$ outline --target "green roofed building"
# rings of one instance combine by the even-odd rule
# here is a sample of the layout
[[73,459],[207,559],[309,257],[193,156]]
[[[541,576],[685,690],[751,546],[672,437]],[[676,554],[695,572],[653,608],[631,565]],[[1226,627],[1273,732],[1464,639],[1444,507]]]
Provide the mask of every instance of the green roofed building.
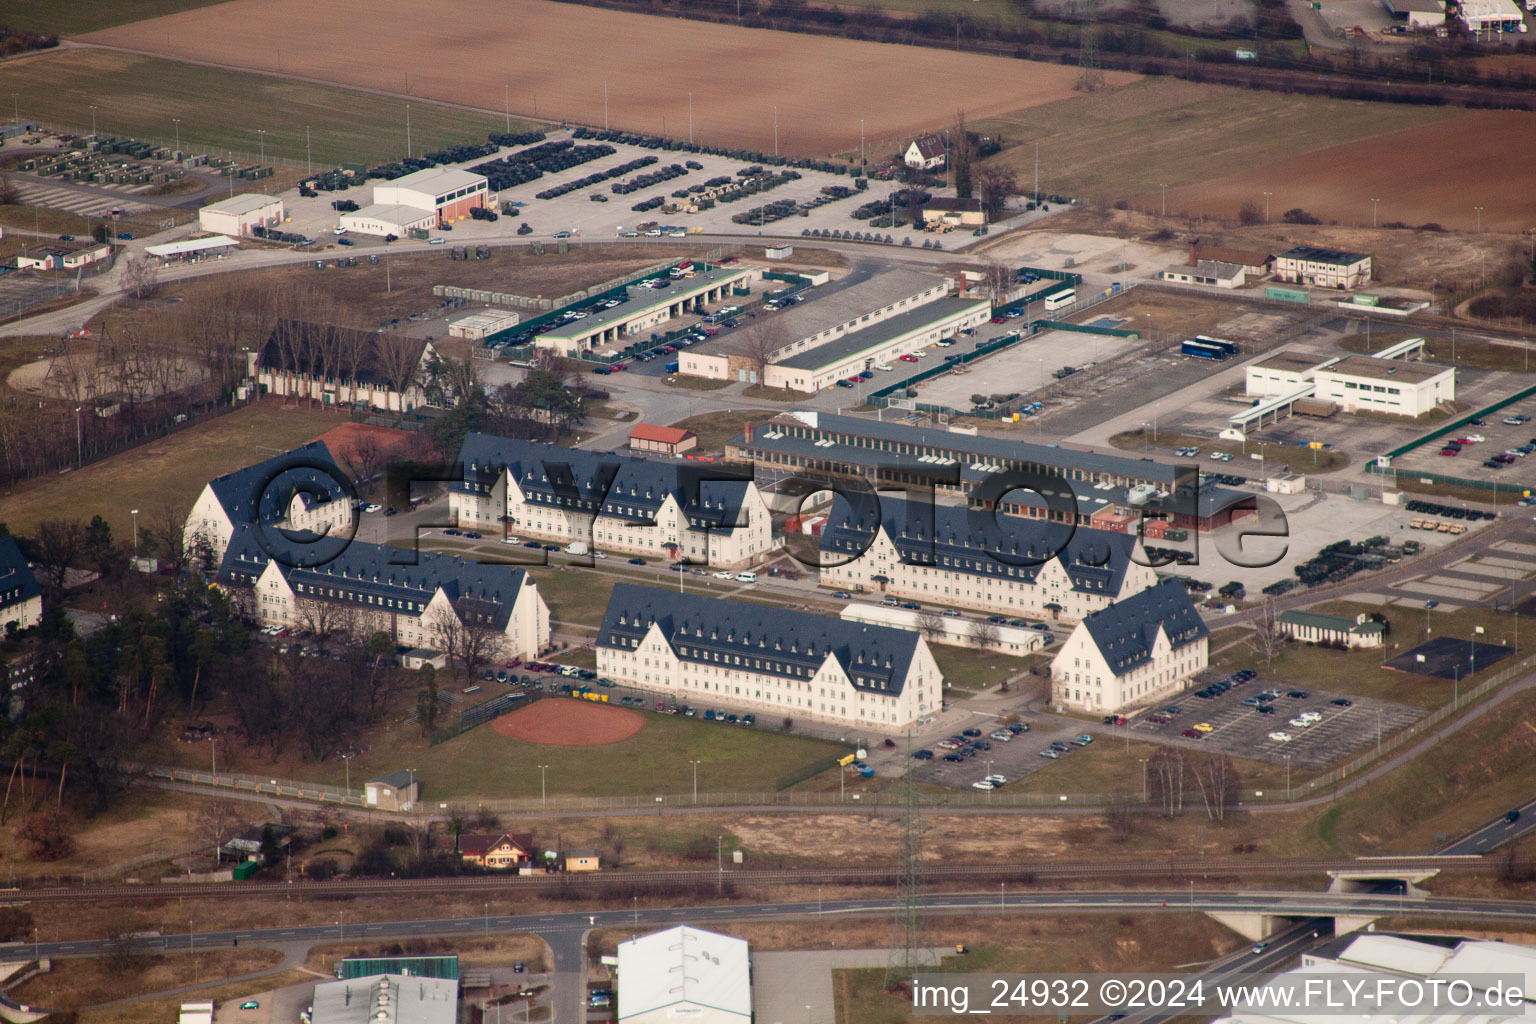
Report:
[[435,979],[458,980],[460,976],[458,955],[437,955],[430,956],[366,957],[344,958],[339,965],[337,976],[339,980],[352,980],[386,974]]
[[1372,620],[1364,612],[1353,618],[1306,611],[1284,611],[1277,616],[1277,625],[1280,632],[1294,639],[1310,643],[1341,643],[1351,648],[1374,648],[1382,646],[1387,628],[1383,623]]

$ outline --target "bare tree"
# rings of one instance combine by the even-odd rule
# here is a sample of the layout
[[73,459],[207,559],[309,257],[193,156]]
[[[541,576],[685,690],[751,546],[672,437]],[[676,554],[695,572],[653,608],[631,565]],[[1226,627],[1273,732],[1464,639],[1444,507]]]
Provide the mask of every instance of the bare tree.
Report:
[[1164,747],[1155,752],[1148,763],[1151,798],[1170,819],[1182,813],[1186,770],[1186,752],[1180,747]]
[[987,263],[983,271],[983,287],[988,297],[995,303],[1003,302],[1008,293],[1013,287],[1013,272],[1008,266],[996,260],[992,260]]
[[946,632],[946,625],[944,617],[935,610],[925,609],[916,616],[916,624],[919,632],[930,642],[934,641]]
[[1192,765],[1192,771],[1209,818],[1219,823],[1224,821],[1229,806],[1236,801],[1239,782],[1238,772],[1232,758],[1226,754],[1206,753],[1197,758]]
[[995,221],[1005,209],[1009,199],[1021,192],[1015,172],[994,162],[977,166],[972,173],[976,194],[980,199],[989,221]]
[[398,411],[404,411],[405,395],[420,385],[422,372],[421,359],[423,351],[422,341],[395,333],[385,333],[377,336],[376,344],[378,364],[391,391],[399,395],[401,404]]
[[158,286],[158,266],[149,257],[135,253],[129,255],[124,262],[122,277],[123,281],[123,290],[129,293],[137,300],[143,301],[153,296]]
[[234,802],[227,800],[212,800],[203,805],[197,814],[195,822],[196,827],[206,840],[211,842],[216,852],[244,826],[244,820]]
[[996,624],[980,619],[973,619],[970,623],[967,631],[969,639],[981,653],[985,653],[997,646],[1000,640],[1000,632]]
[[1249,646],[1256,654],[1264,659],[1266,669],[1272,668],[1274,658],[1283,651],[1287,638],[1278,621],[1274,597],[1266,597],[1259,618],[1253,623],[1253,631],[1248,640]]
[[174,501],[166,501],[149,510],[147,525],[141,529],[142,537],[163,563],[178,570],[186,566],[189,558],[186,542],[185,528],[188,511],[186,507]]
[[348,458],[360,490],[365,493],[372,492],[374,479],[384,462],[384,447],[375,432],[365,429],[352,444]]
[[20,190],[9,174],[0,174],[0,205],[18,205],[21,201]]
[[758,384],[766,386],[766,369],[789,341],[784,323],[780,316],[762,313],[739,333],[742,354],[752,362]]
[[79,562],[83,554],[86,542],[86,527],[81,521],[53,519],[44,521],[38,525],[35,535],[35,556],[45,574],[45,582],[50,585],[55,596],[63,594],[65,587],[67,571]]
[[465,596],[458,599],[451,610],[442,610],[434,614],[426,624],[436,648],[447,656],[450,663],[458,666],[465,680],[470,679],[477,667],[502,657],[507,648],[508,637],[496,624],[500,607],[493,602],[477,597]]

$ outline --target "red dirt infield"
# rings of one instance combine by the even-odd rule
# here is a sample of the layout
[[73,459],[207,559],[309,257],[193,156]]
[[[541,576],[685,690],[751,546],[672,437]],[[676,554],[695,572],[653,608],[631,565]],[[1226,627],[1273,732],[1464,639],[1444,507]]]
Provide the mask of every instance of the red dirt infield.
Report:
[[491,725],[497,733],[508,738],[549,745],[568,746],[594,746],[614,743],[633,737],[645,727],[645,716],[631,710],[591,701],[555,698],[541,700],[495,719]]

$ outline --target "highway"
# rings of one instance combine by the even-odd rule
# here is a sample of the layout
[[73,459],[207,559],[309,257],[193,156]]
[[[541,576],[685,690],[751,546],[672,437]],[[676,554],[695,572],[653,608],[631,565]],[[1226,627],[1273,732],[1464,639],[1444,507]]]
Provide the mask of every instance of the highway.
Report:
[[[889,885],[895,881],[895,867],[807,866],[788,869],[610,871],[580,876],[557,874],[470,876],[417,879],[347,879],[327,881],[121,884],[0,889],[0,897],[37,903],[97,902],[107,900],[154,901],[196,899],[403,897],[440,894],[478,898],[512,895],[531,895],[574,887],[580,894],[600,898],[603,890],[683,888],[704,894],[722,885]],[[942,879],[955,884],[1029,882],[1045,879],[1153,879],[1323,877],[1328,871],[1401,869],[1480,873],[1496,871],[1497,862],[1474,856],[1406,856],[1390,857],[1315,859],[1246,858],[1120,861],[1018,862],[1004,865],[948,864],[942,870]]]
[[1503,814],[1491,821],[1447,844],[1437,851],[1437,855],[1476,855],[1486,853],[1505,843],[1521,837],[1536,829],[1536,797],[1518,806],[1519,816],[1515,822],[1506,821]]

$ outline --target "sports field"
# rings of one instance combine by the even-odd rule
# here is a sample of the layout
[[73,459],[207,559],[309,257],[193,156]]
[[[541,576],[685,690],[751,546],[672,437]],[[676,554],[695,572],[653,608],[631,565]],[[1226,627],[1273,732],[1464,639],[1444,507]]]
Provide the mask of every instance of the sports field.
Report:
[[[254,159],[261,151],[264,130],[267,162],[306,166],[306,125],[315,166],[331,167],[343,162],[384,162],[406,155],[405,103],[398,99],[316,84],[109,51],[83,49],[51,52],[0,64],[0,94],[15,94],[22,120],[89,132],[94,104],[98,131],[172,143],[177,133],[173,118],[180,118],[179,135],[183,149],[217,154],[230,150]],[[493,113],[479,114],[420,102],[411,104],[411,144],[416,155],[446,144],[484,141],[488,132],[505,130],[505,119]]]
[[[274,25],[304,25],[282,39],[281,71],[350,86],[413,94],[501,111],[509,90],[513,111],[686,138],[691,114],[695,138],[772,152],[777,120],[779,152],[821,155],[858,146],[861,120],[873,154],[887,155],[901,137],[950,123],[961,106],[971,119],[1013,111],[1072,95],[1078,72],[1072,67],[637,15],[537,0],[441,0],[433,5],[430,39],[424,46],[419,4],[396,0],[370,4],[355,0],[318,5],[301,0],[235,0],[212,8],[194,10],[91,34],[87,40],[122,47],[241,67],[277,70],[277,48],[250,46]],[[1136,77],[1111,71],[1107,81],[1118,86]],[[365,25],[369,46],[352,45]]]
[[[1536,153],[1536,114],[1512,111],[1474,111],[1370,138],[1319,149],[1168,192],[1168,209],[1233,218],[1244,202],[1263,203],[1263,191],[1271,191],[1272,217],[1278,221],[1283,210],[1300,207],[1325,222],[1371,225],[1374,196],[1378,222],[1437,223],[1452,231],[1476,231],[1481,206],[1481,228],[1490,231],[1523,231],[1536,221],[1536,195],[1527,186],[1528,168],[1511,154]],[[1146,210],[1161,198],[1149,191],[1136,198],[1136,204]]]

